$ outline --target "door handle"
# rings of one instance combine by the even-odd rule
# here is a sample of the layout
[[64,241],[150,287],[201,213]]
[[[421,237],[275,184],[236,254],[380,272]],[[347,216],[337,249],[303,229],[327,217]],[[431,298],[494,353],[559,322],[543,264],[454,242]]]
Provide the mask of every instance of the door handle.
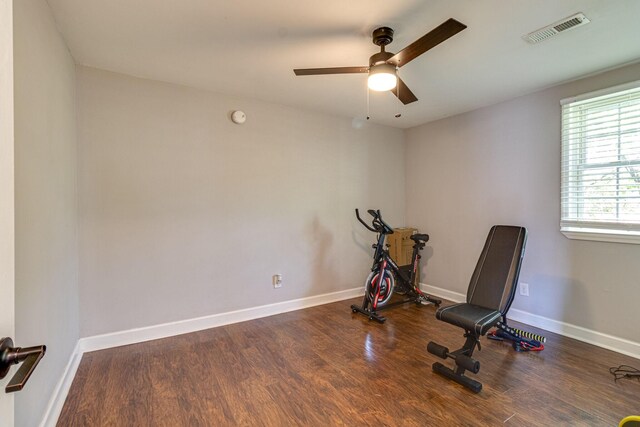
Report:
[[24,348],[18,347],[13,347],[13,342],[11,338],[5,337],[0,340],[0,379],[4,378],[8,373],[12,365],[21,363],[23,364],[6,386],[5,392],[9,393],[22,390],[24,386],[40,361],[44,356],[46,349],[45,345]]

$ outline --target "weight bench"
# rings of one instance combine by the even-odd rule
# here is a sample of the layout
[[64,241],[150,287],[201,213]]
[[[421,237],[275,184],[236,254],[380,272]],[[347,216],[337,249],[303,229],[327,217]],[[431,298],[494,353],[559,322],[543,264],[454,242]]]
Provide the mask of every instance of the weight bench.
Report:
[[452,358],[455,362],[455,371],[438,362],[432,365],[433,371],[455,381],[477,393],[482,390],[482,384],[464,375],[467,370],[477,374],[480,368],[480,363],[472,358],[476,345],[480,351],[480,339],[489,329],[502,320],[513,302],[528,233],[524,227],[497,225],[492,227],[490,231],[470,282],[465,303],[461,303],[441,308],[436,313],[436,318],[464,329],[466,340],[462,348],[450,353],[446,347],[430,341],[427,347],[428,352],[445,359]]

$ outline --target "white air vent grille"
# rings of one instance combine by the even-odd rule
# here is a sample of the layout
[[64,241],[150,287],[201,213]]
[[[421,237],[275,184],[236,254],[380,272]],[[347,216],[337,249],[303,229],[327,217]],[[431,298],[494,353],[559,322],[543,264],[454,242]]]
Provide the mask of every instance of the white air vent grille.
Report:
[[578,13],[552,24],[523,36],[523,39],[530,43],[537,43],[547,39],[560,33],[577,27],[583,25],[588,24],[590,21],[583,13]]

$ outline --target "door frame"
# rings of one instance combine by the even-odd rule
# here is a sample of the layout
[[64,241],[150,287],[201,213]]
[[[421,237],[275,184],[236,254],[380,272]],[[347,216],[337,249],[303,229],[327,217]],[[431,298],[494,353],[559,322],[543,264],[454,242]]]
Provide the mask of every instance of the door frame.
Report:
[[[0,337],[10,336],[14,338],[15,328],[15,231],[14,220],[15,216],[14,155],[14,126],[13,39],[13,0],[0,0]],[[10,377],[9,375],[0,381],[0,427],[12,427],[14,423],[14,402],[13,395],[4,393],[4,388]]]

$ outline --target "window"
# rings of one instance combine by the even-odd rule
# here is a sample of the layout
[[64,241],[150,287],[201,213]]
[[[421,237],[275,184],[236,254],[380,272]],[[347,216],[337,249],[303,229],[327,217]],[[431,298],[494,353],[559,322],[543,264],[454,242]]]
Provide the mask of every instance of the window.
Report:
[[562,124],[561,231],[570,238],[624,242],[640,244],[640,81],[630,84],[562,100]]

